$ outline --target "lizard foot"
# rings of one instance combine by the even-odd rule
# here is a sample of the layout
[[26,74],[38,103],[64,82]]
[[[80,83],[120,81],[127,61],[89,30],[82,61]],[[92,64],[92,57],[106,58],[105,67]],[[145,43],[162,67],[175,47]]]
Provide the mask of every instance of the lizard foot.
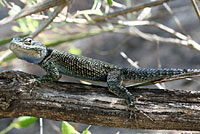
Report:
[[[138,114],[140,113],[150,120],[150,121],[154,122],[154,120],[149,116],[147,114],[140,110],[135,106],[134,108],[136,109],[132,110],[131,110],[130,114],[129,119],[131,119],[133,114],[134,114],[134,117],[136,121],[136,119]],[[129,106],[128,109],[130,108]]]
[[26,86],[26,87],[30,86],[30,88],[28,88],[30,95],[32,92],[34,87],[36,87],[40,85],[40,81],[39,81],[36,79],[29,79],[31,80],[27,80],[30,82],[20,84],[20,86]]
[[21,84],[19,85],[24,86],[31,86],[35,87],[40,85],[40,81],[39,81],[36,79],[32,79],[28,80],[29,82]]
[[[129,117],[131,119],[134,112],[134,117],[135,117],[135,119],[136,119],[138,113],[140,113],[146,117],[153,122],[153,119],[145,113],[139,109],[138,109],[138,107],[136,106],[134,101],[127,100],[126,102],[128,104],[128,109],[130,109],[131,110],[131,112]],[[132,108],[134,108],[132,109]],[[137,99],[136,99],[137,100]],[[134,110],[133,110],[134,109]]]

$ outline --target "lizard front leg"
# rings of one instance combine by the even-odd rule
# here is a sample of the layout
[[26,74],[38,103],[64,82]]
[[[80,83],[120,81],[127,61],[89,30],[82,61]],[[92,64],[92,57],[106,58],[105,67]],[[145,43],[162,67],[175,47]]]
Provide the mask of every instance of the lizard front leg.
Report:
[[118,96],[123,98],[126,99],[126,103],[128,104],[128,107],[132,107],[136,106],[134,104],[135,97],[127,90],[125,86],[122,85],[123,79],[122,75],[121,75],[120,71],[111,71],[113,72],[109,72],[107,78],[107,82],[109,91],[113,93]]
[[32,85],[37,86],[43,83],[55,81],[59,80],[61,77],[61,76],[58,70],[54,64],[53,62],[49,61],[45,62],[40,63],[40,66],[46,71],[46,75],[43,76],[38,78],[29,80],[30,82],[23,84],[24,85]]

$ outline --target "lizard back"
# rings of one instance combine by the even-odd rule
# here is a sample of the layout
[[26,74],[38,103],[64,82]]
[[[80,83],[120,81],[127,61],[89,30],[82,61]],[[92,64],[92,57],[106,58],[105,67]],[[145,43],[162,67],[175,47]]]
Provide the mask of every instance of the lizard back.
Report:
[[47,62],[47,60],[54,63],[56,67],[59,71],[62,74],[79,78],[84,79],[96,81],[105,81],[106,83],[108,73],[113,70],[119,69],[120,67],[114,65],[109,63],[94,59],[86,57],[63,52],[57,50],[51,49],[52,51],[49,58],[48,57],[43,61],[46,62]]

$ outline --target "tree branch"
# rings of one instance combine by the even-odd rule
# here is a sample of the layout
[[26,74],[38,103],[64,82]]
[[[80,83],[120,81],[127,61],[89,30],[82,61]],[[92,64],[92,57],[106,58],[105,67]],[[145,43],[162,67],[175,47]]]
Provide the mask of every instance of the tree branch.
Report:
[[127,110],[127,107],[123,99],[117,97],[109,92],[106,87],[90,85],[86,85],[77,83],[57,82],[45,84],[39,87],[30,87],[21,86],[18,84],[25,82],[24,79],[28,79],[37,77],[29,74],[17,71],[5,71],[0,73],[0,118],[24,116],[33,116],[56,120],[63,120],[94,125],[136,129],[163,129],[168,130],[172,129],[179,130],[189,130],[200,131],[200,92],[194,91],[188,91],[164,89],[131,88],[128,89],[136,96],[142,96],[137,101],[136,106],[142,111],[154,120],[153,122],[140,113],[131,114],[131,109]]
[[5,19],[5,20],[0,22],[0,26],[11,22],[24,17],[29,15],[43,11],[50,8],[51,7],[58,6],[66,3],[63,3],[66,1],[62,0],[45,0],[45,1],[38,3],[30,7],[25,8],[17,14],[14,16],[10,16],[6,18]]
[[93,21],[99,22],[100,21],[107,21],[105,20],[109,19],[122,15],[126,15],[126,14],[141,10],[148,7],[152,7],[157,6],[170,1],[174,1],[172,0],[155,0],[157,1],[152,1],[139,4],[136,5],[132,7],[128,7],[124,9],[119,10],[106,14],[103,16],[99,16],[91,17]]

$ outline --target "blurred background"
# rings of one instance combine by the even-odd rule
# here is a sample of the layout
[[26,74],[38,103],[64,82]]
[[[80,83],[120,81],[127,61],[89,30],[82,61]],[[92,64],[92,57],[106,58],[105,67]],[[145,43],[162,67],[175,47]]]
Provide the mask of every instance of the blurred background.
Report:
[[[49,47],[64,51],[105,61],[117,65],[128,67],[134,67],[139,66],[143,68],[200,68],[200,49],[192,48],[194,44],[199,45],[200,41],[200,21],[190,0],[170,0],[167,4],[163,4],[135,12],[131,12],[122,16],[118,16],[111,19],[106,20],[106,22],[93,22],[92,17],[98,16],[104,13],[109,13],[124,9],[128,7],[133,7],[139,4],[143,4],[147,2],[152,2],[149,0],[115,0],[110,7],[106,0],[73,0],[71,7],[68,14],[66,8],[58,15],[57,19],[53,22],[36,36],[35,39],[42,42]],[[45,73],[40,67],[15,58],[8,49],[9,43],[4,43],[13,37],[25,35],[31,35],[40,25],[44,21],[48,18],[49,13],[55,10],[52,8],[30,16],[26,17],[4,24],[0,24],[0,71],[7,70],[19,70],[36,75],[41,76]],[[25,7],[29,7],[42,1],[32,0],[27,1],[23,0],[2,0],[0,7],[0,22],[4,22],[8,16],[13,16],[18,12]],[[171,131],[135,130],[131,130],[127,129],[92,126],[89,130],[95,134],[116,134],[118,131],[121,134],[144,133],[181,133],[178,131]],[[194,78],[191,80],[181,80],[165,83],[165,87],[169,89],[196,90],[200,90],[200,85],[199,78]],[[61,122],[44,119],[44,133],[52,134],[61,133]],[[23,129],[13,129],[8,133],[13,134],[19,134],[24,133],[35,134],[39,133],[39,121],[30,127]],[[2,130],[8,126],[14,119],[0,119],[0,130]],[[70,123],[80,132],[84,130],[89,126],[84,124]],[[69,77],[63,76],[61,81],[74,81],[79,82],[79,80]],[[61,19],[67,15],[69,19],[64,21]],[[88,24],[84,24],[81,20],[85,20],[89,22]],[[138,65],[130,65],[133,62]],[[195,2],[199,5],[199,0]],[[188,43],[188,41],[192,41],[193,43]],[[130,58],[128,61],[126,57]],[[131,58],[132,62],[130,63]]]

